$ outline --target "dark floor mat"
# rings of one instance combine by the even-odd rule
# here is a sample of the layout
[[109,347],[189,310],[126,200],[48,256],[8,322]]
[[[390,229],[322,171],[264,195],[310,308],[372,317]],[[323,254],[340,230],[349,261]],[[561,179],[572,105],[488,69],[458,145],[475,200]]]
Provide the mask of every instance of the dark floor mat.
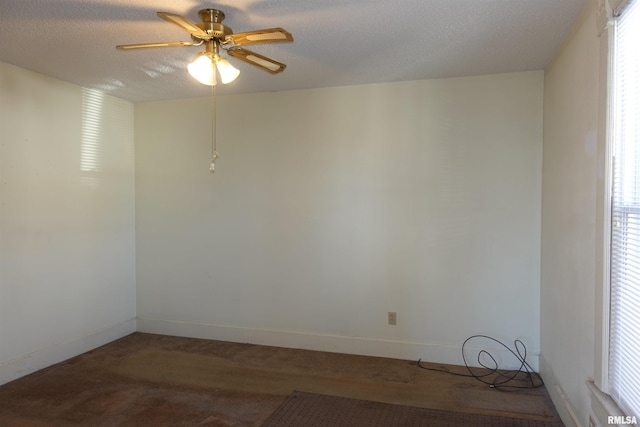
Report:
[[485,415],[470,414],[457,412],[452,412],[362,400],[295,391],[288,398],[267,420],[262,427],[386,427],[394,426],[413,427],[447,426],[454,427],[562,427],[560,423]]

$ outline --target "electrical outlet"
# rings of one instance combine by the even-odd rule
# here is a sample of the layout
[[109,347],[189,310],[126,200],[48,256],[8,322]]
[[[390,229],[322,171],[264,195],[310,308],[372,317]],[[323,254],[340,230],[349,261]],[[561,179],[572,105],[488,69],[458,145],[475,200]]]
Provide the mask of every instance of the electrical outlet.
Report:
[[397,312],[388,312],[388,324],[391,325],[396,325],[397,318],[396,313]]

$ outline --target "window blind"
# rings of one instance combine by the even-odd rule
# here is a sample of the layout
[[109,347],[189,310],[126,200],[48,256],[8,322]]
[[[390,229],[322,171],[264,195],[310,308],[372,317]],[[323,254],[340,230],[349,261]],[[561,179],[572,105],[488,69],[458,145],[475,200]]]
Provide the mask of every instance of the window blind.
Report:
[[613,131],[611,255],[609,371],[609,393],[627,415],[640,417],[640,0],[634,0],[628,4],[616,21],[614,36],[612,104]]

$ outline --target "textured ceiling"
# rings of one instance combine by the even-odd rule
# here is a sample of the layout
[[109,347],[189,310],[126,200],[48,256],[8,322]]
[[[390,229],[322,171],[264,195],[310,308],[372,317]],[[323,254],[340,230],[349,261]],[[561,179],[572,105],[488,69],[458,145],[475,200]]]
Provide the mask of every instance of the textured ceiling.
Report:
[[224,24],[239,32],[279,26],[293,33],[294,43],[250,46],[250,49],[287,64],[287,70],[277,75],[272,75],[237,60],[230,60],[242,73],[236,81],[226,86],[219,85],[218,93],[246,93],[461,76],[543,69],[550,61],[588,0],[220,0],[214,2],[197,0],[0,0],[0,60],[88,88],[94,88],[133,102],[206,96],[211,89],[196,82],[186,73],[186,65],[201,48],[195,47],[149,49],[123,52],[115,49],[115,45],[162,41],[191,41],[188,33],[156,16],[156,11],[178,13],[198,23],[198,9],[217,8],[226,14]]

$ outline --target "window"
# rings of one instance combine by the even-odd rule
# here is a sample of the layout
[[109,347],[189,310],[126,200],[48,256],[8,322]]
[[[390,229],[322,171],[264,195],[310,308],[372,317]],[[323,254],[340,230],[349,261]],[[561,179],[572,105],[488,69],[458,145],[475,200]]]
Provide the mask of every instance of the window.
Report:
[[611,298],[609,331],[610,335],[609,350],[609,393],[627,415],[640,417],[640,0],[630,2],[616,21],[614,37],[612,115],[613,154],[611,216],[611,281],[610,286]]

